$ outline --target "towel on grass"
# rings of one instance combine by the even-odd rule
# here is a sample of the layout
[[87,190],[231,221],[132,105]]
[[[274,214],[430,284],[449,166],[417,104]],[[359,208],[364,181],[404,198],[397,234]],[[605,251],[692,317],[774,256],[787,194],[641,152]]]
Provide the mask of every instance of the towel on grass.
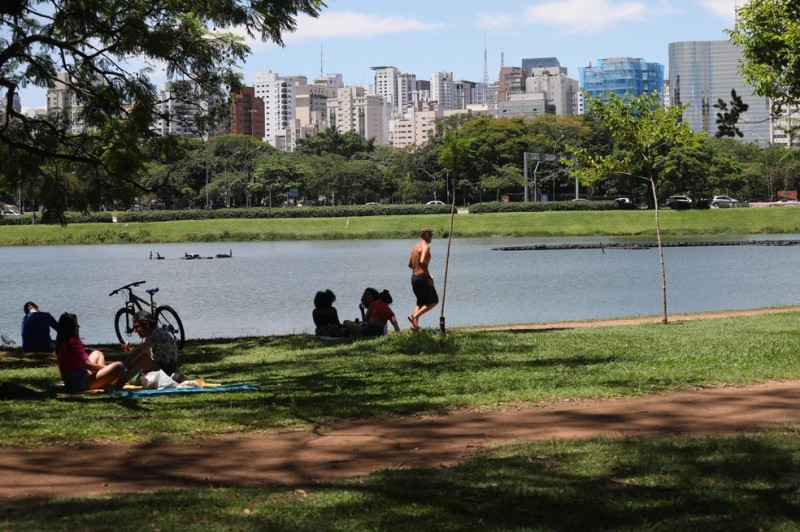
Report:
[[158,389],[134,389],[110,390],[109,392],[113,397],[132,398],[138,398],[162,395],[198,393],[215,393],[237,391],[257,390],[261,386],[251,383],[234,383],[234,384],[205,387],[190,387],[178,388],[178,387]]

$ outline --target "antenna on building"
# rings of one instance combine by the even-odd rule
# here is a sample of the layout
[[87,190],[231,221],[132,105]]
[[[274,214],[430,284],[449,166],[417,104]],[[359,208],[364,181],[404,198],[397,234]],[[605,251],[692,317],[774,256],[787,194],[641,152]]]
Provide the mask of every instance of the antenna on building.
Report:
[[324,70],[323,65],[323,46],[321,43],[320,48],[320,76],[321,78],[324,74],[323,73]]
[[501,69],[504,68],[504,52],[501,52],[500,67]]
[[483,83],[487,85],[488,85],[489,81],[488,69],[487,48],[486,39],[486,35],[484,32],[484,66]]

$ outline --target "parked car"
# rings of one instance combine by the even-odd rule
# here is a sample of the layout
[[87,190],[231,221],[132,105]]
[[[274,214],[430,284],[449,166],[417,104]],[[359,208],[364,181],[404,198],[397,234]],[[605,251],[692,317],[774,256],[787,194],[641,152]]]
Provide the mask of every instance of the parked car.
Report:
[[434,200],[426,203],[426,205],[444,205],[446,204],[442,201],[438,200]]
[[368,205],[375,206],[380,205],[380,203],[376,202],[368,202],[364,205]]
[[630,198],[626,197],[619,197],[614,200],[618,208],[623,209],[634,209],[638,207]]
[[669,196],[666,200],[666,206],[672,209],[689,209],[692,205],[692,199],[686,196],[678,195]]
[[739,201],[728,196],[722,195],[718,196],[714,196],[711,201],[710,204],[712,208],[729,207],[735,206]]
[[12,209],[3,209],[0,213],[2,215],[16,216],[20,216],[20,213]]

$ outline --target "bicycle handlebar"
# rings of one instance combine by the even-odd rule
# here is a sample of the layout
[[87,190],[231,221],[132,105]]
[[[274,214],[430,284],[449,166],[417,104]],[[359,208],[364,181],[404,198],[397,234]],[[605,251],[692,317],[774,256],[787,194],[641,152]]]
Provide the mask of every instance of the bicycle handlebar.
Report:
[[147,281],[141,281],[132,283],[126,285],[115,290],[110,293],[109,296],[112,296],[122,290],[129,289],[136,286],[147,283],[145,282]]

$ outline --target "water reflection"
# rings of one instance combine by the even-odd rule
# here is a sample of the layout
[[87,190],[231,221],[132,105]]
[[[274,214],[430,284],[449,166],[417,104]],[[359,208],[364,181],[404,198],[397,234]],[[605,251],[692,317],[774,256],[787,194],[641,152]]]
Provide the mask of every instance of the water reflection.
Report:
[[[113,314],[122,304],[120,296],[108,297],[110,291],[133,281],[146,280],[144,287],[160,287],[156,301],[173,306],[183,319],[189,338],[302,333],[314,331],[311,319],[312,299],[317,290],[331,288],[336,294],[340,318],[356,318],[360,294],[366,286],[390,290],[394,298],[393,308],[403,324],[414,305],[406,263],[414,240],[380,240],[376,241],[330,241],[26,247],[3,248],[0,257],[0,285],[2,289],[0,332],[18,343],[23,302],[32,300],[57,317],[63,310],[77,313],[81,321],[84,338],[88,343],[114,341]],[[660,280],[657,250],[610,250],[492,251],[492,247],[561,242],[609,242],[609,238],[555,239],[455,239],[452,244],[444,313],[449,327],[660,314]],[[666,248],[669,311],[675,313],[799,304],[795,288],[800,247],[734,247]],[[434,238],[432,271],[441,295],[447,241]],[[211,257],[232,250],[233,258],[184,260],[185,252]],[[423,327],[438,328],[439,308],[422,318]],[[149,260],[150,251],[166,256],[166,260]],[[798,235],[781,235],[775,238],[788,239]]]

